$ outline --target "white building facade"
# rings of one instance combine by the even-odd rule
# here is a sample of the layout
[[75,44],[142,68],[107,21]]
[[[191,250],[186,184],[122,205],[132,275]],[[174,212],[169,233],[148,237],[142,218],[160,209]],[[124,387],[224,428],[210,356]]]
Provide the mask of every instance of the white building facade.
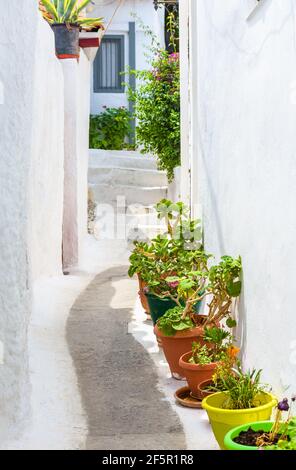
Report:
[[183,45],[181,64],[189,70],[188,80],[183,78],[183,123],[182,188],[190,188],[183,197],[188,197],[194,207],[202,211],[206,249],[218,256],[226,254],[236,256],[241,254],[243,262],[243,290],[239,307],[239,325],[236,335],[241,346],[244,366],[264,370],[264,381],[271,384],[276,393],[288,395],[296,391],[296,335],[294,297],[294,275],[296,268],[296,213],[295,209],[296,191],[295,181],[296,115],[295,92],[296,69],[295,52],[295,6],[293,0],[249,0],[238,2],[234,0],[180,0],[181,16],[181,30],[188,34],[189,43]]
[[129,76],[120,74],[129,68],[140,70],[147,68],[147,57],[148,49],[151,45],[151,37],[144,32],[144,28],[148,27],[158,39],[162,46],[164,42],[164,9],[160,8],[157,12],[154,8],[153,0],[126,0],[122,1],[116,0],[94,0],[89,16],[104,16],[106,26],[112,20],[103,39],[100,50],[95,60],[91,76],[91,114],[98,114],[103,111],[105,106],[116,108],[123,106],[129,109],[129,103],[124,83],[129,81]]

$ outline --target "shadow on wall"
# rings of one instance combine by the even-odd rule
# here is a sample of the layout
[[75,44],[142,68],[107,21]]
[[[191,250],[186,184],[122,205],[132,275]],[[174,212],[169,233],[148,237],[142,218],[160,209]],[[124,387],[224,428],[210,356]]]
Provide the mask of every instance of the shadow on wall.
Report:
[[237,345],[240,349],[240,358],[243,362],[246,352],[247,329],[247,315],[245,303],[244,280],[244,276],[242,272],[242,291],[239,300],[238,309],[238,313],[237,326],[235,329],[234,334],[236,341]]
[[202,143],[203,141],[199,131],[199,137],[200,153],[203,169],[204,177],[206,180],[204,187],[208,188],[207,189],[207,194],[210,200],[210,205],[208,202],[206,206],[208,209],[210,206],[213,213],[213,219],[215,223],[216,232],[215,235],[215,246],[217,246],[221,254],[225,254],[226,252],[224,243],[223,238],[222,225],[217,208],[218,208],[218,203],[217,198],[218,196],[215,191],[209,169],[207,165],[207,159],[205,158],[205,154]]

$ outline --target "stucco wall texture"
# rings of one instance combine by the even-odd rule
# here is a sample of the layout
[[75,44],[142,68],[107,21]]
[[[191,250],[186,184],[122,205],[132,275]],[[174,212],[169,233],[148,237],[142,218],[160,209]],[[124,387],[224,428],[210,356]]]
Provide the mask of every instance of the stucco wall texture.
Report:
[[[81,136],[70,133],[65,140],[64,124],[69,112],[64,94],[64,78],[63,69],[54,52],[54,40],[52,31],[39,14],[36,0],[11,0],[3,5],[2,12],[3,19],[0,31],[0,81],[1,85],[0,118],[0,328],[0,352],[3,348],[3,358],[0,362],[0,441],[2,435],[7,438],[21,428],[30,416],[30,399],[31,393],[28,375],[29,364],[27,338],[27,333],[32,307],[32,286],[37,279],[56,276],[62,273],[62,236],[64,189],[64,154],[72,139],[78,141],[75,158],[78,166],[75,170],[82,180],[75,187],[78,209],[73,215],[79,234],[86,233],[87,177],[87,163],[88,144],[86,139],[89,110],[89,64],[83,53],[80,65],[76,65],[77,82],[86,89],[80,96],[78,86],[75,92],[75,115],[80,124],[73,132],[85,128]],[[15,23],[15,11],[22,11]],[[81,163],[77,157],[82,152]]]
[[[10,424],[25,414],[28,409],[28,398],[27,327],[30,310],[30,296],[28,244],[27,244],[29,205],[28,197],[30,163],[32,156],[32,132],[33,88],[35,64],[34,44],[37,38],[37,13],[35,0],[12,0],[2,5],[2,14],[5,19],[2,23],[0,31],[0,54],[1,58],[0,77],[4,91],[4,104],[0,105],[0,154],[0,292],[0,339],[4,344],[4,361],[0,368],[0,435],[8,432]],[[21,11],[17,23],[15,19],[16,11]]]
[[257,2],[251,0],[246,2],[211,0],[200,0],[196,24],[199,37],[194,51],[198,54],[198,76],[194,78],[194,85],[199,87],[198,133],[200,182],[196,186],[202,188],[206,248],[217,255],[223,254],[242,255],[244,271],[243,282],[244,287],[239,309],[240,323],[237,335],[242,342],[244,362],[247,367],[264,368],[264,381],[272,384],[276,392],[281,393],[288,387],[287,395],[296,391],[296,338],[294,293],[295,289],[296,254],[296,161],[295,157],[296,141],[296,105],[295,100],[296,60],[295,37],[296,29],[295,4],[293,0],[265,0],[251,20],[245,20]]

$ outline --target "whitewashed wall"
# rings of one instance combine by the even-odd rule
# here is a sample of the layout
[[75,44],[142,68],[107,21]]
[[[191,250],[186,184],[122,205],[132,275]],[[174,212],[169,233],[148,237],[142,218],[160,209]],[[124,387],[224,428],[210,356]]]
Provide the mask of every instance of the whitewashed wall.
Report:
[[295,313],[296,231],[296,104],[294,91],[296,83],[296,56],[295,41],[296,27],[295,4],[294,0],[265,0],[251,20],[245,21],[248,15],[257,2],[250,0],[239,2],[235,0],[199,0],[195,24],[198,29],[198,44],[193,44],[194,51],[198,56],[198,73],[193,78],[193,86],[199,87],[198,127],[194,133],[199,145],[199,169],[200,181],[194,181],[195,187],[201,184],[204,216],[206,248],[217,255],[223,254],[242,255],[244,270],[244,288],[240,308],[240,335],[243,341],[244,360],[246,365],[264,369],[264,379],[272,384],[277,392],[290,385],[291,393],[296,391],[296,336]]
[[[4,436],[7,440],[10,434],[20,430],[30,413],[30,394],[27,335],[32,307],[32,286],[34,281],[42,277],[56,276],[62,273],[62,238],[64,187],[64,155],[71,142],[75,142],[75,174],[77,178],[74,189],[77,210],[74,215],[77,232],[77,252],[87,228],[87,173],[89,105],[89,75],[90,65],[82,51],[79,65],[75,61],[77,86],[71,99],[74,104],[73,114],[75,125],[65,139],[65,128],[69,123],[70,101],[65,100],[63,68],[55,56],[53,33],[39,14],[36,0],[11,0],[3,5],[0,33],[0,442]],[[23,12],[15,23],[15,11]],[[73,76],[68,81],[68,88],[71,92]]]
[[[141,21],[152,30],[159,39],[159,41],[163,46],[164,40],[164,14],[161,8],[157,13],[154,9],[152,0],[125,0],[117,12],[106,34],[120,34],[125,36],[125,66],[129,66],[129,49],[128,40],[129,22],[136,21],[136,58],[137,70],[142,70],[147,68],[147,60],[145,55],[151,42],[140,26]],[[93,93],[93,75],[92,73],[91,80],[91,114],[97,114],[103,111],[103,106],[112,107],[128,106],[127,94],[123,93]],[[103,16],[107,26],[114,12],[118,2],[116,0],[108,2],[103,6],[96,6],[89,15],[92,16]]]
[[31,209],[29,230],[30,255],[33,280],[46,276],[53,276],[61,274],[62,246],[63,203],[64,167],[64,80],[62,68],[54,53],[54,39],[52,31],[48,24],[39,16],[37,36],[35,44],[35,74],[33,78],[34,104],[32,119],[32,152],[30,182],[29,188]]
[[[2,5],[2,19],[0,31],[0,80],[3,84],[4,96],[4,103],[0,105],[0,252],[0,339],[3,343],[4,349],[3,363],[0,367],[0,439],[8,435],[12,422],[24,418],[28,410],[28,394],[27,327],[31,303],[29,276],[29,257],[27,241],[28,225],[28,202],[30,161],[32,154],[33,86],[35,54],[34,50],[37,34],[37,13],[35,0],[12,0]],[[15,19],[15,11],[26,12],[20,15],[16,23]]]

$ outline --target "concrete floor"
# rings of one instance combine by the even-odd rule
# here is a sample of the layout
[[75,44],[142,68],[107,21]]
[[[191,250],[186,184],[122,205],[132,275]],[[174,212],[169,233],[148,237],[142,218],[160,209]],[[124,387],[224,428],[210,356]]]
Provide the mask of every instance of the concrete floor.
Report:
[[109,269],[99,274],[78,298],[72,307],[67,326],[67,339],[77,374],[82,403],[87,415],[88,427],[88,435],[86,441],[86,449],[186,449],[185,435],[179,417],[166,400],[164,394],[157,388],[158,378],[154,364],[148,353],[132,335],[128,330],[128,324],[132,316],[137,290],[136,283],[127,279],[127,266],[123,266]]
[[137,282],[127,278],[127,268],[117,252],[110,253],[122,261],[122,266],[112,267],[112,261],[107,249],[98,249],[98,242],[91,236],[87,236],[81,266],[69,276],[41,280],[35,283],[34,294],[34,307],[29,330],[29,345],[30,377],[32,389],[31,402],[31,414],[25,429],[20,429],[15,437],[0,443],[0,449],[115,449],[218,449],[205,412],[181,407],[174,402],[174,391],[185,384],[171,378],[162,352],[157,346],[151,322],[147,321],[140,304],[137,293],[138,289]]

